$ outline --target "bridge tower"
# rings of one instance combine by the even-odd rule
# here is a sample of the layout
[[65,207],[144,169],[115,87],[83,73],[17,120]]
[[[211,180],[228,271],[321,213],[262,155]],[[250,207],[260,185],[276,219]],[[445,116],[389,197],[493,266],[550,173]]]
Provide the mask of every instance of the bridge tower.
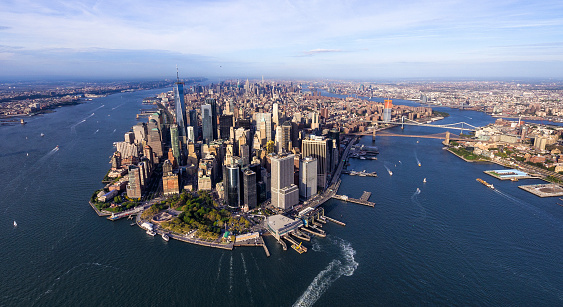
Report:
[[464,122],[461,122],[461,129],[460,136],[464,135],[463,134],[464,128],[463,129]]
[[450,139],[450,133],[448,130],[446,133],[446,139],[445,137],[444,145],[449,145]]
[[401,116],[401,129],[405,130],[404,129],[404,116]]

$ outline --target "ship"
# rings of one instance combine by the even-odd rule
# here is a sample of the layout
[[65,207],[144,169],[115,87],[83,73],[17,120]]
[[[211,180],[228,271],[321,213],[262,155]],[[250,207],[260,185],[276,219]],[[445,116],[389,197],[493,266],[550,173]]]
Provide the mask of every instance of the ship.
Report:
[[485,181],[479,178],[478,178],[475,180],[494,190],[495,189],[493,185],[493,184],[488,183]]
[[169,241],[169,236],[165,233],[162,234],[162,239],[165,241]]

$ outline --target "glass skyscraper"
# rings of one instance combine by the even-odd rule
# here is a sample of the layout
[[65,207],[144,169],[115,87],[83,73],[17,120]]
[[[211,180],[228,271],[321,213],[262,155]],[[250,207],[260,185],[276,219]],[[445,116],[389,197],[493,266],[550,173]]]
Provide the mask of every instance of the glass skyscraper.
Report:
[[184,92],[183,87],[184,83],[180,82],[176,82],[176,86],[174,88],[175,101],[176,119],[176,123],[178,126],[178,133],[179,137],[185,145],[187,133],[186,132],[186,126],[187,121],[186,116],[184,96]]

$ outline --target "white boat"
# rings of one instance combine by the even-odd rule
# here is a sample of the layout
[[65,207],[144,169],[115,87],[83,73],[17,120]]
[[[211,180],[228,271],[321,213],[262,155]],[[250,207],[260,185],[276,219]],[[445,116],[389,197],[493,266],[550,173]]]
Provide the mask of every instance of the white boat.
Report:
[[44,133],[41,133],[40,136],[43,137],[44,135]]
[[17,223],[18,222],[14,221],[13,222],[14,227],[17,227]]
[[162,239],[165,241],[169,241],[169,236],[165,233],[162,234]]
[[427,181],[425,177],[423,180],[423,183],[426,183]]
[[146,231],[147,234],[151,236],[155,236],[156,235],[156,231],[155,233],[154,231],[149,229],[149,230]]
[[392,171],[388,170],[390,171],[388,171],[390,176],[394,175],[393,174]]

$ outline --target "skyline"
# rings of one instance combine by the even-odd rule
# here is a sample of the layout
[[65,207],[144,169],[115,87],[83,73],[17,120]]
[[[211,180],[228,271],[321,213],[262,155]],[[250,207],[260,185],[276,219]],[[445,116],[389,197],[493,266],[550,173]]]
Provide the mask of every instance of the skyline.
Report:
[[386,79],[391,78],[563,78],[563,3],[552,1],[534,3],[519,1],[478,2],[458,1],[423,2],[409,1],[398,6],[389,1],[329,1],[264,3],[242,0],[238,1],[200,1],[156,3],[148,1],[123,1],[116,3],[105,1],[47,1],[40,3],[25,1],[4,1],[0,3],[0,65],[5,68],[0,73],[0,78],[29,79],[47,77],[58,78],[173,78],[176,64],[185,77],[197,76],[230,78],[234,77]]

